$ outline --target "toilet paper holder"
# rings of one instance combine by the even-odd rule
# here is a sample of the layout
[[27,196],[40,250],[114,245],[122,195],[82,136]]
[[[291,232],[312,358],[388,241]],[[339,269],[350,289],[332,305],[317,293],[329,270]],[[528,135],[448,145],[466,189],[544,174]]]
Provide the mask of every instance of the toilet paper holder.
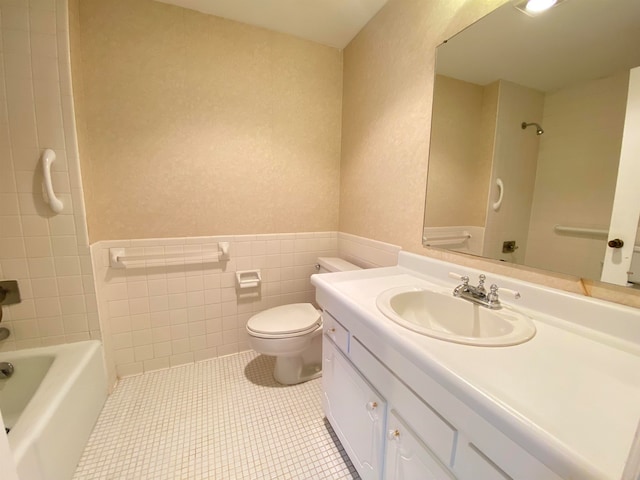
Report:
[[242,289],[255,288],[259,287],[261,283],[261,273],[259,269],[255,270],[236,271],[236,279],[238,288]]

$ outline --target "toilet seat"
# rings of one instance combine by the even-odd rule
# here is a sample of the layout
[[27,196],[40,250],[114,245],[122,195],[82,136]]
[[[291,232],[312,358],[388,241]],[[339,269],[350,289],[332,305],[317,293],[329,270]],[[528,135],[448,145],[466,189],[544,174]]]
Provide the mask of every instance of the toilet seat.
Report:
[[293,304],[285,305],[268,309],[253,316],[247,321],[247,329],[250,334],[257,337],[266,338],[282,338],[305,335],[314,331],[322,325],[320,313],[310,303]]

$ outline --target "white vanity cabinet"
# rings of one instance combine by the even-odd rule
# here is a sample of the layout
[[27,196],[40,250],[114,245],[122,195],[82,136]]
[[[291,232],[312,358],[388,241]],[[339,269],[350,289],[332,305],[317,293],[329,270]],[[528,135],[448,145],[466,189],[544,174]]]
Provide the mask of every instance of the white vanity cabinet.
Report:
[[323,339],[323,406],[327,417],[361,477],[366,480],[379,479],[381,472],[385,422],[386,402],[361,375],[352,365],[329,337],[326,332]]
[[[361,340],[358,333],[350,331],[348,319],[342,324],[325,311],[323,315],[324,321],[323,358],[323,407],[327,417],[361,477],[365,479],[414,480],[561,480],[553,472],[472,412],[460,410],[460,417],[447,419],[431,405],[427,395],[420,395],[402,380],[402,372],[394,372],[377,358],[373,350]],[[460,401],[440,388],[438,392],[433,388],[433,395],[452,404]],[[425,384],[433,383],[425,375]]]

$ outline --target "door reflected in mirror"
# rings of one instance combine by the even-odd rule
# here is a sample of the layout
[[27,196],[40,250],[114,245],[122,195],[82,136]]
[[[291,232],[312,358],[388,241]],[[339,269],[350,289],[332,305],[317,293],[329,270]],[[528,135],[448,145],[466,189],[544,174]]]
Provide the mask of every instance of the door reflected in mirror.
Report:
[[[640,3],[635,0],[600,1],[596,0],[567,0],[541,15],[529,17],[509,2],[438,47],[437,55],[423,241],[426,246],[439,247],[591,279],[601,279],[617,182],[629,96],[630,70],[640,64]],[[630,213],[629,220],[637,228],[638,218]],[[618,257],[631,261],[631,252]]]

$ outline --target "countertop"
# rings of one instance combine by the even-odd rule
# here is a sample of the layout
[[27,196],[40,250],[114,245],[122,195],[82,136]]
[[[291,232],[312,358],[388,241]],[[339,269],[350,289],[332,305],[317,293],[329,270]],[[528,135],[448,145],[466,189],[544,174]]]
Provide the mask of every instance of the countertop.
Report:
[[617,479],[621,477],[640,415],[640,350],[605,334],[508,300],[504,301],[533,319],[537,332],[531,340],[519,345],[507,347],[481,347],[457,344],[436,339],[405,329],[383,315],[376,306],[376,298],[382,291],[398,286],[443,287],[412,270],[398,266],[335,274],[315,275],[312,280],[322,298],[330,298],[328,310],[334,301],[340,302],[364,324],[397,350],[409,361],[434,378],[458,398],[506,433],[511,439],[525,448],[535,450],[537,457],[551,468],[558,462],[566,461],[570,466],[563,468],[593,478]]

